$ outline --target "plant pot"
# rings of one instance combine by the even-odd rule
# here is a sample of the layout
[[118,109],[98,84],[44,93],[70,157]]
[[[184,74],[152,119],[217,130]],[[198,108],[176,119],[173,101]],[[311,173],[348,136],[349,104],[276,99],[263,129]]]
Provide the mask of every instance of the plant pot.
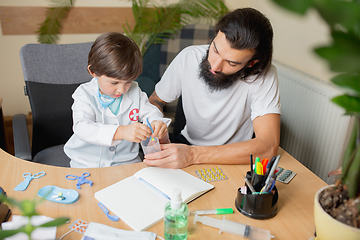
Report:
[[321,192],[325,189],[329,187],[334,187],[334,185],[330,185],[323,188],[318,191],[315,196],[314,207],[314,212],[316,232],[316,240],[334,240],[345,239],[349,240],[356,239],[360,239],[360,229],[352,227],[341,222],[335,219],[330,215],[326,212],[323,209],[319,202],[319,196]]

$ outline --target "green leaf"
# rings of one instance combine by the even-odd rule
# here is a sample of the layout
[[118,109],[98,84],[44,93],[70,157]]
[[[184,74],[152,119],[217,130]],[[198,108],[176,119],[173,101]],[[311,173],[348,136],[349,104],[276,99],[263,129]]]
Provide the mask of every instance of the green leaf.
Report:
[[32,217],[30,216],[38,215],[36,211],[36,203],[34,201],[28,200],[27,199],[20,202],[20,210],[22,211],[22,215],[25,216]]
[[29,223],[19,229],[22,229],[22,232],[26,233],[29,237],[30,239],[31,235],[31,233],[38,227],[33,226],[30,221],[30,220],[27,222]]
[[37,227],[50,227],[59,226],[63,224],[64,224],[69,221],[69,218],[61,217],[63,218],[58,218],[51,221],[43,224]]
[[351,33],[345,33],[337,31],[333,31],[332,35],[333,39],[333,43],[329,46],[320,47],[315,49],[315,52],[321,57],[328,61],[330,65],[330,69],[334,71],[341,72],[360,72],[360,68],[358,63],[360,62],[360,48],[359,39]]
[[180,0],[179,4],[181,5],[184,12],[185,14],[195,18],[204,18],[208,20],[213,20],[213,19],[217,20],[221,18],[222,16],[228,12],[228,10],[226,6],[222,0],[196,0],[198,1],[190,0]]
[[332,28],[336,27],[336,24],[340,24],[345,28],[351,30],[355,27],[359,26],[360,14],[360,7],[359,3],[352,1],[327,0],[317,0],[316,3],[316,8],[318,12],[319,12],[321,16],[329,25]]
[[338,75],[331,79],[332,82],[338,86],[342,87],[347,93],[349,95],[357,97],[360,97],[360,75],[356,73],[350,74],[352,73],[344,73],[346,74],[342,74]]
[[[143,56],[147,48],[145,46],[147,39],[151,45],[153,43],[163,43],[161,33],[174,33],[186,25],[202,19],[211,22],[218,19],[223,15],[228,12],[228,10],[223,0],[181,0],[177,3],[161,6],[157,4],[156,0],[132,0],[132,9],[135,21],[135,25],[132,29],[127,21],[123,26],[125,34],[134,40],[142,50]],[[62,23],[73,6],[75,1],[67,0],[51,0],[53,7],[47,9],[46,18],[39,29],[38,42],[43,43],[56,43],[62,27]]]
[[16,234],[20,232],[23,232],[22,229],[18,229],[14,230],[0,230],[0,239],[5,239],[3,238],[9,237]]
[[190,24],[197,20],[200,21],[200,19],[210,22],[215,19],[219,18],[224,14],[228,12],[223,0],[181,0],[177,3],[164,6],[157,5],[155,1],[147,0],[133,0],[133,12],[136,23],[132,30],[130,29],[129,24],[124,25],[125,33],[135,41],[141,49],[143,55],[151,44],[158,43],[165,43],[163,38],[175,33],[186,25]]
[[19,202],[14,199],[7,197],[3,194],[0,195],[0,200],[1,202],[5,202],[13,206],[20,208],[20,202]]
[[46,9],[46,19],[41,25],[38,31],[37,30],[38,36],[38,43],[55,44],[59,38],[58,35],[60,34],[62,26],[62,22],[67,18],[68,14],[75,2],[75,0],[65,0],[61,1],[57,0],[51,0],[53,7]]
[[360,113],[360,98],[351,96],[344,94],[345,95],[338,96],[333,98],[332,101],[345,109],[346,111],[354,113]]
[[284,8],[302,15],[304,15],[307,10],[313,5],[314,0],[271,0]]

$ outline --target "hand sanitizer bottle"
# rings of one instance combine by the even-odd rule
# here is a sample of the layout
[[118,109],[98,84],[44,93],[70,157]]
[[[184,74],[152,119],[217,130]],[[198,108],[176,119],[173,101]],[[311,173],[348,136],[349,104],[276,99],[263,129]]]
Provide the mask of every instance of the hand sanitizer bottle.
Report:
[[165,240],[187,240],[188,224],[188,208],[187,204],[182,202],[181,195],[181,189],[177,188],[173,190],[173,195],[170,202],[166,204],[165,208],[164,225],[164,234]]

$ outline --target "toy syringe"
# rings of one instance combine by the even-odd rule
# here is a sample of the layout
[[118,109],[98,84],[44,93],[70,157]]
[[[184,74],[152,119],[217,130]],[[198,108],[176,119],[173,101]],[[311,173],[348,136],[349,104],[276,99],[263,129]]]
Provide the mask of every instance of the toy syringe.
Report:
[[233,209],[231,208],[219,208],[215,209],[201,210],[197,210],[193,212],[191,212],[191,214],[195,214],[197,213],[199,215],[203,215],[214,214],[218,215],[227,214],[233,214]]
[[275,236],[270,235],[270,231],[254,227],[225,219],[225,215],[222,220],[209,217],[205,216],[200,216],[196,213],[194,219],[194,224],[197,222],[201,222],[202,224],[220,229],[219,234],[221,234],[221,232],[225,232],[241,236],[249,239],[256,240],[269,240]]

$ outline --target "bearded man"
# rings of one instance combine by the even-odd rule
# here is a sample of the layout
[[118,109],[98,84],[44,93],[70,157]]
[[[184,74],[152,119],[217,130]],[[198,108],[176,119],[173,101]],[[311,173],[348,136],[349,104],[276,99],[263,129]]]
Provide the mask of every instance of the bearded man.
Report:
[[281,109],[277,73],[276,68],[271,64],[273,48],[273,31],[269,20],[260,12],[251,8],[242,8],[229,13],[222,17],[215,27],[215,36],[209,45],[193,46],[188,47],[181,51],[168,67],[149,99],[151,103],[155,105],[162,111],[164,106],[182,96],[182,104],[186,122],[185,126],[179,135],[171,138],[173,143],[161,145],[161,152],[146,155],[144,161],[146,165],[171,168],[182,168],[194,164],[249,164],[250,153],[257,157],[270,159],[277,154],[280,138],[280,117]]

